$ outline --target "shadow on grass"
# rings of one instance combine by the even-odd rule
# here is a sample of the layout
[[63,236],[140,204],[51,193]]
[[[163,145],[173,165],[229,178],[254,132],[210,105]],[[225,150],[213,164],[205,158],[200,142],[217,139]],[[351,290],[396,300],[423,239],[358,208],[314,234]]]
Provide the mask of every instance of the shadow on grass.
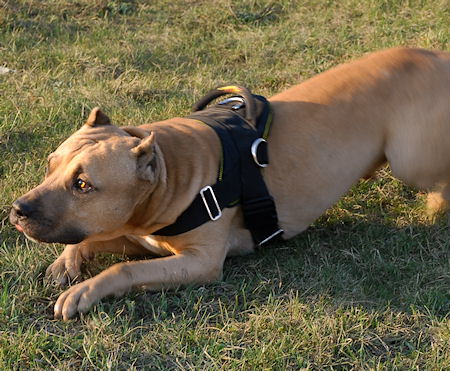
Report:
[[45,137],[40,133],[33,132],[29,130],[14,130],[16,131],[11,131],[4,135],[0,137],[0,153],[8,153],[19,154],[28,153],[34,148],[39,148],[45,142]]
[[[449,274],[450,268],[449,257],[450,243],[448,226],[443,224],[430,226],[420,225],[402,227],[386,224],[376,224],[365,222],[313,227],[298,237],[277,246],[273,245],[260,251],[256,257],[234,258],[229,260],[225,269],[227,282],[247,281],[250,286],[259,287],[262,295],[268,295],[273,289],[280,296],[294,289],[307,302],[315,297],[326,295],[337,305],[357,305],[376,310],[389,307],[394,310],[406,312],[416,309],[438,317],[446,316],[450,310]],[[265,289],[261,290],[261,282],[271,283]]]
[[18,2],[6,2],[4,5],[5,18],[8,22],[5,21],[5,29],[10,32],[24,31],[30,38],[38,40],[45,38],[47,40],[54,40],[64,37],[68,37],[72,40],[76,38],[80,31],[88,30],[91,19],[119,18],[124,16],[133,14],[136,10],[136,6],[135,1],[129,0],[120,1],[100,2],[89,4],[82,4],[66,1],[61,1],[58,3],[49,3],[43,2],[35,4],[32,6]]

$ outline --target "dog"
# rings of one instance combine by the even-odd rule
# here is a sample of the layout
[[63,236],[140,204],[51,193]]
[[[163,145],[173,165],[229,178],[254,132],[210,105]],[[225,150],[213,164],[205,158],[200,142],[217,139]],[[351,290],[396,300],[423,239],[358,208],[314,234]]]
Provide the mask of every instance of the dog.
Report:
[[[203,187],[216,181],[221,152],[219,138],[211,128],[188,118],[176,118],[136,127],[116,127],[100,109],[94,108],[85,125],[65,141],[48,157],[48,170],[44,182],[14,202],[9,219],[17,229],[34,240],[67,244],[63,252],[47,270],[47,275],[61,285],[80,277],[80,266],[98,253],[107,253],[159,257],[115,264],[97,275],[74,285],[60,295],[54,307],[55,317],[67,320],[79,313],[84,313],[96,302],[109,295],[120,295],[135,287],[158,290],[189,284],[204,284],[221,279],[224,261],[227,256],[251,253],[256,248],[250,232],[244,227],[241,205],[224,209],[220,218],[178,235],[158,236],[151,234],[173,223]],[[318,75],[269,99],[273,113],[273,121],[268,141],[270,165],[262,170],[265,183],[275,202],[283,239],[289,239],[303,231],[362,177],[369,176],[387,161],[394,175],[410,185],[433,191],[430,203],[434,209],[442,209],[450,200],[450,53],[418,49],[396,48],[371,54]]]

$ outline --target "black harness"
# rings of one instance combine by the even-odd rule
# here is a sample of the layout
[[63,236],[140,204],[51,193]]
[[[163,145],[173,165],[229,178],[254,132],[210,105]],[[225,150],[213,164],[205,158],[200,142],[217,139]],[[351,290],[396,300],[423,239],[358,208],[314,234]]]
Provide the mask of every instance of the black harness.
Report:
[[[243,87],[233,85],[217,88],[211,91],[194,106],[192,114],[186,118],[197,120],[213,128],[220,139],[222,146],[222,153],[217,182],[202,189],[190,205],[177,219],[174,224],[165,227],[153,233],[154,235],[167,236],[177,235],[191,230],[209,221],[214,221],[221,218],[223,208],[235,206],[240,203],[242,208],[245,226],[250,232],[255,243],[259,246],[284,232],[278,226],[278,222],[275,204],[269,193],[260,170],[268,165],[267,140],[272,117],[269,103],[264,97],[251,94],[249,90]],[[228,93],[236,95],[210,107],[205,107],[213,100]]]

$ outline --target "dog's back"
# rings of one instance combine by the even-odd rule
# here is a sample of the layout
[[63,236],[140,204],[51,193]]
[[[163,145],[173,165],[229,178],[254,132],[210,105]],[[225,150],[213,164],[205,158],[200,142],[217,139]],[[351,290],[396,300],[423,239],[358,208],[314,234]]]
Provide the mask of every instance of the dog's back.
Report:
[[450,54],[416,49],[398,48],[375,53],[354,62],[339,66],[275,96],[270,99],[274,112],[274,122],[269,145],[271,164],[266,172],[267,182],[276,202],[282,227],[286,232],[286,237],[291,237],[304,229],[334,203],[361,177],[369,174],[387,160],[396,176],[410,184],[423,188],[428,188],[440,183],[448,197],[448,184],[450,180]]

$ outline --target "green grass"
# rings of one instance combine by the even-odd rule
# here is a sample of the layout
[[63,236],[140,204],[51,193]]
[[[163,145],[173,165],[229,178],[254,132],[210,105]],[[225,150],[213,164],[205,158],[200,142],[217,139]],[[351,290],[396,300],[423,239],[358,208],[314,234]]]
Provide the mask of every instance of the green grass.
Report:
[[[208,89],[222,82],[238,82],[250,86],[254,92],[270,95],[322,71],[370,51],[400,45],[449,50],[449,2],[444,0],[240,1],[134,1],[83,0],[7,1],[0,2],[0,64],[16,71],[0,77],[0,369],[256,369],[424,369],[429,370],[450,369],[450,235],[445,219],[433,224],[424,216],[424,195],[393,179],[385,168],[374,179],[357,185],[305,233],[280,245],[268,247],[249,257],[227,259],[223,281],[203,287],[192,287],[160,293],[133,292],[120,299],[106,299],[80,320],[64,323],[52,319],[53,305],[61,290],[44,282],[43,273],[63,246],[36,244],[23,239],[8,223],[9,206],[13,200],[38,183],[43,176],[46,156],[85,120],[88,110],[99,104],[118,125],[135,125],[188,113],[192,103]],[[110,264],[115,258],[102,257],[88,267],[92,275]]]

